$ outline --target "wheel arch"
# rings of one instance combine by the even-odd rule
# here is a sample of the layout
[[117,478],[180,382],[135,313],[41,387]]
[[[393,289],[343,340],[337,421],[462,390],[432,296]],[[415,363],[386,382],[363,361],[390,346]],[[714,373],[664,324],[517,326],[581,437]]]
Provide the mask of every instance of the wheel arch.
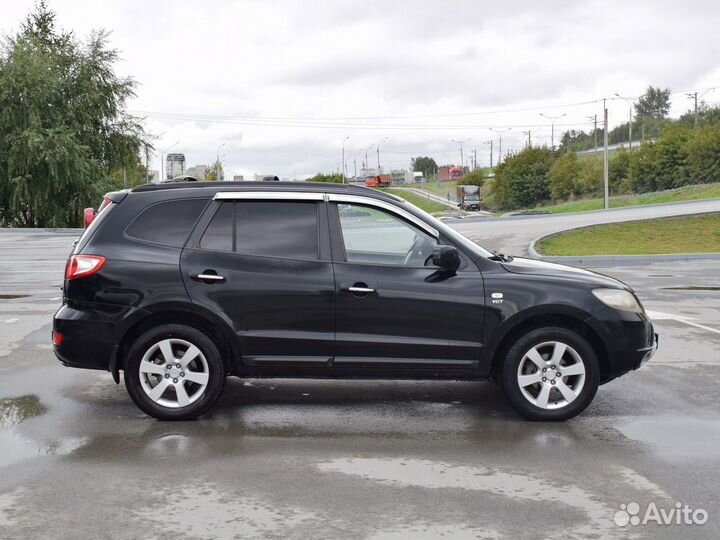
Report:
[[207,334],[217,345],[221,355],[226,372],[232,374],[235,370],[235,359],[240,358],[240,350],[232,328],[223,320],[202,308],[193,304],[188,305],[174,303],[154,306],[143,310],[128,325],[124,330],[110,362],[110,370],[116,383],[119,383],[119,371],[124,368],[127,354],[135,340],[148,330],[163,324],[184,324],[197,328]]
[[538,328],[550,326],[566,328],[574,331],[586,339],[596,354],[599,363],[601,383],[605,381],[610,375],[609,351],[598,333],[586,322],[589,316],[583,312],[571,309],[556,310],[537,312],[516,321],[506,327],[499,337],[491,343],[487,354],[490,359],[490,375],[495,378],[511,346],[521,335]]

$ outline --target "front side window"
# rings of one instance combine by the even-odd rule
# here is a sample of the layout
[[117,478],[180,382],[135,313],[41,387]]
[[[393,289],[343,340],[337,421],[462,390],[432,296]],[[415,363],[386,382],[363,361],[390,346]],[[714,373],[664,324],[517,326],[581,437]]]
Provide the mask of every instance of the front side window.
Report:
[[317,204],[312,202],[236,201],[222,203],[207,228],[200,241],[199,248],[220,251],[231,251],[242,254],[301,259],[318,259]]
[[431,266],[430,257],[437,242],[434,238],[391,213],[373,207],[346,203],[337,204],[347,262],[409,266]]

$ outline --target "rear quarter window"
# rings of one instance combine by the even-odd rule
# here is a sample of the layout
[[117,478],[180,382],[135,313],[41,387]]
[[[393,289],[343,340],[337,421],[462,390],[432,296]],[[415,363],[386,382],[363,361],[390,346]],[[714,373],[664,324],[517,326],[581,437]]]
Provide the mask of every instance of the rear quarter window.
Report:
[[209,199],[183,199],[162,202],[154,204],[144,209],[128,226],[125,231],[126,236],[136,240],[173,247],[183,247]]

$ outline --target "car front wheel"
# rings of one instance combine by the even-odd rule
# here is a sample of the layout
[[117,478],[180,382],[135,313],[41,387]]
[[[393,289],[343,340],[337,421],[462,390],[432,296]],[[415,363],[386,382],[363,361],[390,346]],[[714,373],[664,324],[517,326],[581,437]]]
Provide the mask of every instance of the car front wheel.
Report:
[[129,394],[137,406],[146,413],[160,420],[186,420],[195,418],[207,412],[215,403],[220,396],[224,387],[225,375],[222,359],[216,346],[208,336],[196,328],[179,324],[167,324],[148,331],[135,342],[128,355],[124,373],[125,384]]
[[566,420],[579,414],[588,406],[596,394],[599,383],[599,366],[596,354],[586,339],[576,332],[561,327],[546,327],[533,330],[516,341],[508,352],[502,367],[502,385],[508,401],[519,413],[531,420],[548,421]]

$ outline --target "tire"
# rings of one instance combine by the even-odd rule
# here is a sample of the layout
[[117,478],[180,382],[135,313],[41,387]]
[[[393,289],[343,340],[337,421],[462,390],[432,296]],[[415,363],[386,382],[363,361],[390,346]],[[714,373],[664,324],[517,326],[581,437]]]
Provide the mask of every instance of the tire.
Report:
[[160,420],[190,420],[207,413],[221,396],[225,382],[225,369],[218,348],[208,336],[197,328],[182,324],[165,324],[152,329],[141,335],[132,346],[126,358],[124,377],[126,388],[134,403],[145,413]]
[[593,400],[599,386],[599,363],[593,348],[581,335],[569,329],[558,327],[544,327],[530,331],[515,342],[508,352],[502,366],[501,386],[511,406],[527,419],[537,421],[563,421],[574,417],[582,412]]

